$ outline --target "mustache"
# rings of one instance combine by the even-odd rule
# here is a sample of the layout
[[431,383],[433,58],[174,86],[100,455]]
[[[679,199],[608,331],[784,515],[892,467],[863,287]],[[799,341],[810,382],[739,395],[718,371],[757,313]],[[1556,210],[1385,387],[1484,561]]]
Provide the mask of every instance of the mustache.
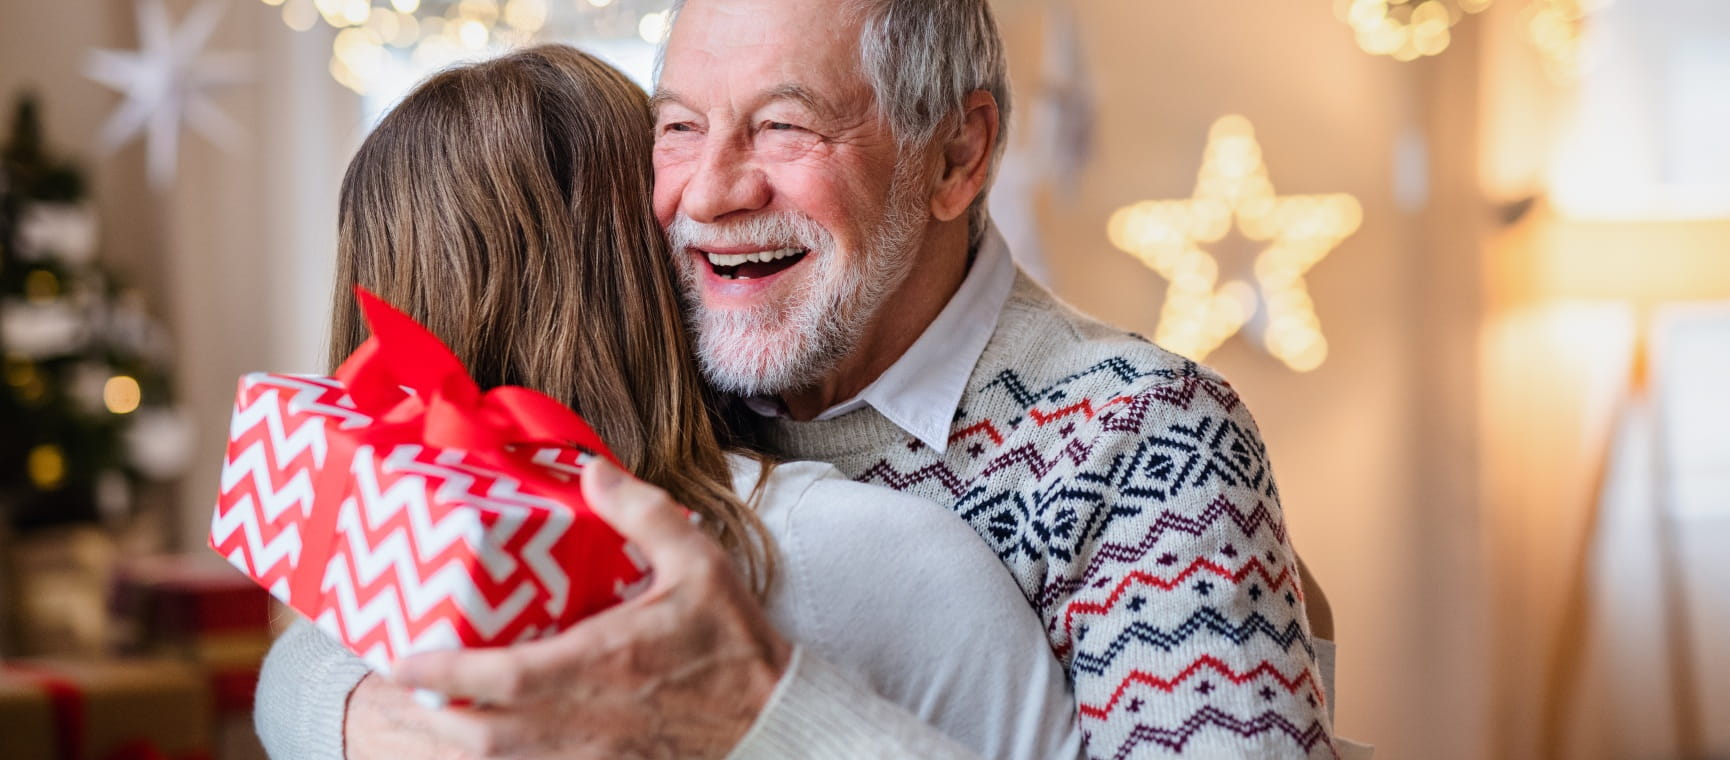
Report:
[[801,247],[810,250],[828,250],[834,245],[833,236],[820,224],[810,217],[794,211],[779,211],[759,214],[741,219],[712,223],[698,222],[680,211],[666,228],[667,238],[676,254],[691,248],[741,246]]

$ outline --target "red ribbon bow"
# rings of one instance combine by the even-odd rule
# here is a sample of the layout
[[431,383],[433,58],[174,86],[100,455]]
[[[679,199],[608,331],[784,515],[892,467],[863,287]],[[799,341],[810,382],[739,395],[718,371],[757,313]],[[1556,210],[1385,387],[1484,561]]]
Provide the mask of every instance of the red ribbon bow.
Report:
[[359,285],[355,292],[373,334],[338,369],[334,376],[344,384],[358,410],[374,418],[375,426],[361,435],[367,443],[421,442],[432,447],[472,451],[486,456],[501,453],[507,445],[534,445],[577,446],[623,466],[589,425],[570,408],[540,392],[523,387],[505,386],[482,392],[452,352],[430,331]]
[[[448,347],[426,328],[359,285],[355,294],[373,334],[335,371],[357,409],[373,418],[373,424],[361,430],[328,431],[329,452],[315,484],[315,504],[302,533],[303,550],[290,579],[290,597],[297,608],[320,598],[326,566],[334,548],[337,513],[348,488],[355,453],[362,444],[382,450],[394,445],[417,443],[434,448],[463,450],[490,464],[504,465],[509,446],[579,447],[624,467],[587,422],[559,401],[526,387],[502,386],[483,392]],[[510,472],[575,506],[581,501],[579,485],[513,466]]]

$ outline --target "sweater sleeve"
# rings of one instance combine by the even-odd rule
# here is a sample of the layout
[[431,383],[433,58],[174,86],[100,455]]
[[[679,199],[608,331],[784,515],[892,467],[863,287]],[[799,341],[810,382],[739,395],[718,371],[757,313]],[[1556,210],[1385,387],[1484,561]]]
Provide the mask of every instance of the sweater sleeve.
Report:
[[879,696],[864,685],[803,647],[798,647],[781,682],[746,735],[728,756],[729,760],[825,760],[916,758],[935,760],[977,760],[978,756],[910,713]]
[[[978,760],[978,756],[906,711],[871,691],[851,676],[801,647],[796,650],[788,669],[762,713],[729,756],[730,760],[829,760],[905,758],[928,758],[932,760]],[[311,624],[299,620],[273,644],[261,671],[254,716],[255,728],[269,756],[275,760],[344,760],[343,729],[348,695],[368,672],[366,665]]]
[[1103,403],[1075,435],[1049,492],[1061,495],[1038,606],[1073,682],[1090,757],[1331,757],[1336,755],[1322,681],[1309,633],[1296,564],[1264,446],[1246,408],[1225,382],[1204,374],[1160,381]]
[[298,620],[274,642],[263,663],[256,694],[254,718],[256,731],[269,756],[276,760],[344,760],[344,722],[348,696],[369,671],[367,665],[306,620]]

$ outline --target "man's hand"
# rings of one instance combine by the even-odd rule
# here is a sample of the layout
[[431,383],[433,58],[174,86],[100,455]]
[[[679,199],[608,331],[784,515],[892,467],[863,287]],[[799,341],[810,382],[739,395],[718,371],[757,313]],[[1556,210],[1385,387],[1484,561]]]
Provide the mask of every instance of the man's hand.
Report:
[[599,458],[585,467],[581,487],[592,508],[646,556],[654,572],[650,587],[642,595],[597,615],[554,637],[509,647],[421,654],[399,663],[392,679],[397,684],[475,700],[479,707],[447,709],[426,727],[441,743],[477,758],[722,758],[741,739],[767,701],[791,657],[791,645],[774,630],[721,548],[689,523],[683,511],[660,489],[633,479]]
[[433,728],[441,718],[440,713],[415,703],[411,691],[387,682],[378,674],[369,674],[356,687],[348,699],[344,724],[344,755],[347,760],[469,760],[472,756],[447,742],[439,740]]

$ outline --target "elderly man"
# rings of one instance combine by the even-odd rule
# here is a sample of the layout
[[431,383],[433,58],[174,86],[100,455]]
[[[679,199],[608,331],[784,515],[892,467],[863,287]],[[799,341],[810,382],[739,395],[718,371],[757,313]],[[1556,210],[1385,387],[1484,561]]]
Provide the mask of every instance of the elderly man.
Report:
[[[656,95],[655,206],[687,275],[702,363],[715,386],[739,396],[763,421],[763,442],[784,456],[833,462],[851,477],[915,493],[951,506],[1001,558],[1040,617],[1073,683],[1090,756],[1332,756],[1334,739],[1295,561],[1264,446],[1242,401],[1219,376],[1134,336],[1081,317],[1018,272],[985,213],[985,193],[1002,148],[1010,101],[1003,47],[986,0],[688,0],[672,30]],[[797,651],[769,625],[716,551],[692,550],[703,540],[661,493],[602,465],[586,471],[584,487],[599,511],[648,554],[658,573],[651,594],[547,641],[515,648],[424,655],[401,664],[396,683],[480,697],[495,709],[433,719],[407,703],[400,689],[370,678],[349,703],[348,731],[388,754],[391,732],[418,725],[467,737],[479,752],[506,757],[945,757],[954,750],[913,719]]]

